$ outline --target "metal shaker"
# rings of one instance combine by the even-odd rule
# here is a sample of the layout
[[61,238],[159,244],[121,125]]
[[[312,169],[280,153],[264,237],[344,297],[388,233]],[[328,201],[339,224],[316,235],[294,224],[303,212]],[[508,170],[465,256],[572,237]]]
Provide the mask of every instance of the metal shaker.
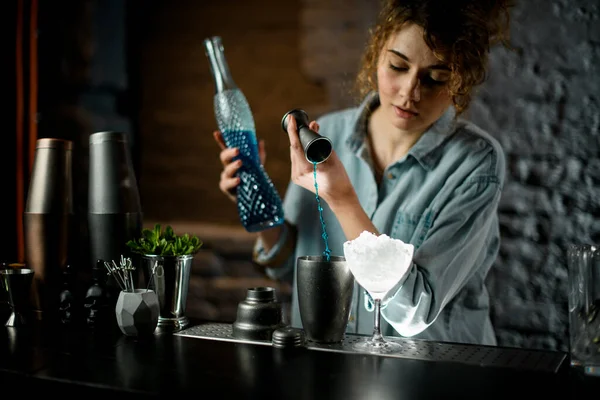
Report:
[[329,260],[324,256],[302,256],[297,258],[297,288],[299,308],[301,320],[307,339],[319,343],[335,343],[343,340],[348,322],[355,280],[343,256],[330,256]]
[[52,319],[58,315],[59,305],[59,296],[62,289],[62,277],[68,263],[70,245],[74,219],[72,165],[72,142],[67,140],[52,138],[37,139],[32,171],[24,215],[26,265],[35,272],[32,285],[32,306],[37,319]]
[[331,154],[332,150],[332,143],[327,137],[319,135],[318,133],[309,128],[309,119],[307,114],[304,110],[298,109],[293,109],[284,115],[281,122],[283,130],[287,133],[287,118],[290,114],[295,118],[299,137],[303,148],[306,159],[311,163],[321,163],[327,160]]
[[241,301],[238,305],[236,320],[233,324],[233,336],[237,338],[249,340],[271,340],[274,331],[284,326],[282,315],[282,308],[281,303],[277,300],[274,287],[256,287],[247,289],[247,295],[245,300]]
[[[129,240],[139,237],[141,233],[143,216],[139,191],[128,142],[125,133],[121,132],[106,131],[90,134],[89,140],[88,222],[91,258],[90,263],[91,267],[95,266],[98,260],[109,262],[113,260],[118,261],[122,255],[127,258],[133,256],[126,244]],[[118,295],[119,289],[113,277],[109,277],[107,281],[107,288],[115,302]],[[133,274],[137,284],[138,275],[136,270]]]

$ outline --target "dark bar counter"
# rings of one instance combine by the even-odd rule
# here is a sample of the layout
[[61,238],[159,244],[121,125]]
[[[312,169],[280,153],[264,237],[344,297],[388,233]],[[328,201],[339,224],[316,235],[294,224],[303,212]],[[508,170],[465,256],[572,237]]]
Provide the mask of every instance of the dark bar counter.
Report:
[[[313,350],[309,348],[280,349],[273,346],[189,337],[170,333],[160,333],[144,339],[126,337],[118,330],[94,331],[85,327],[42,324],[37,322],[18,328],[0,327],[0,392],[2,399],[9,399],[8,395],[58,396],[65,398],[86,396],[135,399],[155,397],[241,399],[456,399],[525,398],[545,399],[600,399],[600,378],[583,377],[568,366],[568,357],[556,371],[498,367],[447,361],[437,361]],[[192,327],[203,322],[192,321]]]

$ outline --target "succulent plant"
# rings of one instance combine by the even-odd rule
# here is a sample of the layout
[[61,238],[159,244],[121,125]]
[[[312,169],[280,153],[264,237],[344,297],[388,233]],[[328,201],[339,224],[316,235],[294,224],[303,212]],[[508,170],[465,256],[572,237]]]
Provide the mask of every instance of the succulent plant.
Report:
[[175,256],[192,255],[198,252],[203,243],[196,235],[182,234],[184,235],[177,235],[171,226],[167,225],[163,230],[160,224],[156,224],[154,229],[143,229],[139,238],[130,240],[125,244],[135,253],[146,255]]

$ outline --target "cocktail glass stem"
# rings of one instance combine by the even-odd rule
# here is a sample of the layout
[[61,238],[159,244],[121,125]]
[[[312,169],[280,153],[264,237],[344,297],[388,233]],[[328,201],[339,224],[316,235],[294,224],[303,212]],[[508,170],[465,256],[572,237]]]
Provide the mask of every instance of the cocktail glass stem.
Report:
[[381,314],[381,307],[382,299],[373,299],[374,307],[374,328],[372,336],[361,341],[357,342],[353,345],[354,349],[359,351],[380,354],[396,353],[402,351],[402,345],[392,340],[385,340],[381,332],[380,324]]
[[385,342],[381,334],[380,325],[380,321],[381,313],[380,315],[381,305],[381,299],[374,299],[374,329],[372,339],[373,345],[383,345]]

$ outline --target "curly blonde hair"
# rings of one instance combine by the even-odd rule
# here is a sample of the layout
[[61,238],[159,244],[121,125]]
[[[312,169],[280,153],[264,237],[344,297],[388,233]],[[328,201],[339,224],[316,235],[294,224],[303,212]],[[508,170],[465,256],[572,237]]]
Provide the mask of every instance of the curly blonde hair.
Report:
[[509,10],[514,4],[508,0],[384,0],[377,23],[371,33],[356,81],[356,87],[361,98],[370,91],[377,90],[376,74],[379,58],[383,48],[392,35],[398,32],[405,23],[414,23],[423,28],[425,41],[439,60],[448,65],[452,73],[447,86],[458,114],[466,110],[471,100],[473,88],[486,80],[488,56],[491,46],[498,43],[508,46]]

